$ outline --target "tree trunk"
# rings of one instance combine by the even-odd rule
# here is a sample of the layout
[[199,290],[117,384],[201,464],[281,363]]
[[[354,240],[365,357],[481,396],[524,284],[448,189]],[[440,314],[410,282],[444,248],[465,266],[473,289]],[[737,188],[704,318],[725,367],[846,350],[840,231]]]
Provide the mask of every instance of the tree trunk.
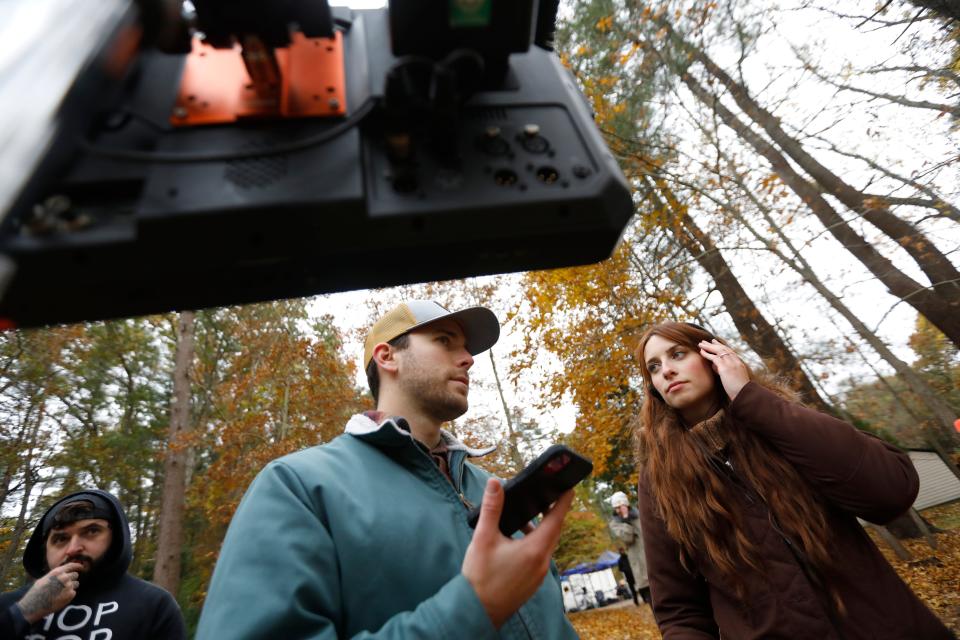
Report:
[[[679,225],[674,234],[677,240],[712,278],[724,301],[724,306],[732,318],[742,338],[761,359],[770,370],[789,379],[793,388],[801,394],[804,401],[821,411],[834,414],[833,408],[824,401],[804,371],[793,353],[749,297],[736,278],[722,255],[708,235],[702,231],[665,185],[654,185],[647,181],[649,194],[661,208],[672,211],[679,221]],[[666,205],[659,200],[658,191],[669,201]]]
[[885,525],[885,529],[893,536],[899,540],[924,538],[930,548],[935,551],[938,549],[938,543],[932,531],[937,529],[929,522],[915,509],[911,508],[905,513]]
[[955,0],[909,0],[911,4],[932,11],[944,19],[960,21],[960,7]]
[[138,575],[141,567],[145,559],[143,553],[143,549],[146,542],[143,538],[143,525],[145,518],[145,512],[149,506],[145,504],[145,499],[142,478],[138,477],[136,496],[138,506],[135,516],[130,523],[135,536],[133,555],[129,569],[130,574]]
[[501,401],[508,430],[508,439],[510,443],[510,458],[515,467],[515,472],[518,472],[524,468],[525,464],[522,456],[519,451],[518,444],[518,436],[514,426],[512,414],[507,404],[493,354],[493,349],[489,349],[488,352],[498,394]]
[[900,559],[906,561],[911,561],[912,557],[909,552],[892,533],[889,532],[886,527],[874,524],[869,524],[891,548]]
[[173,391],[168,446],[164,464],[164,477],[160,516],[158,543],[153,578],[154,582],[175,596],[178,592],[180,580],[186,481],[186,468],[185,461],[188,457],[184,437],[190,429],[190,384],[189,373],[194,354],[194,328],[195,314],[191,311],[182,311],[179,318],[173,377]]
[[936,538],[932,533],[928,523],[919,513],[916,509],[912,508],[909,511],[909,515],[919,531],[921,535],[923,535],[931,549],[936,550],[938,549],[938,544]]
[[30,446],[27,452],[21,468],[24,475],[23,494],[17,519],[14,525],[10,542],[8,547],[0,560],[0,584],[4,583],[15,559],[21,550],[20,546],[27,527],[27,511],[30,500],[37,478],[37,474],[33,467],[35,452],[39,430],[44,419],[43,404],[30,430]]
[[21,544],[27,528],[26,515],[32,492],[35,485],[36,475],[29,467],[29,462],[25,465],[26,473],[26,479],[23,490],[23,498],[18,516],[13,528],[12,535],[9,545],[0,561],[0,584],[5,582],[17,556],[21,550]]
[[959,302],[946,300],[936,292],[912,279],[900,270],[846,223],[843,219],[823,197],[817,188],[796,172],[784,156],[768,142],[755,133],[724,106],[689,74],[685,73],[681,79],[696,97],[704,104],[712,108],[722,121],[765,158],[788,187],[802,199],[830,233],[888,288],[892,294],[911,305],[960,347],[960,314],[954,308]]
[[[734,208],[722,203],[723,208],[736,217],[755,238],[764,243],[769,250],[803,278],[845,319],[861,338],[871,346],[896,372],[910,390],[917,394],[933,415],[939,428],[938,432],[951,442],[956,442],[956,433],[953,427],[954,414],[950,407],[942,400],[938,394],[912,367],[902,360],[835,294],[821,281],[811,266],[782,230],[766,208],[737,176],[736,171],[731,171],[734,180],[761,213],[765,222],[774,232],[779,240],[790,252],[790,256],[786,255],[764,237]],[[891,386],[891,392],[910,414],[916,416]],[[948,463],[952,471],[960,477],[960,472],[955,465]],[[883,380],[881,373],[874,370],[879,379]]]
[[[893,214],[881,200],[872,198],[850,185],[810,155],[797,140],[785,132],[777,118],[753,99],[742,84],[738,83],[710,59],[703,50],[684,43],[687,48],[709,73],[726,87],[739,107],[770,136],[773,141],[827,192],[835,197],[848,208],[862,215],[865,219],[904,249],[913,259],[930,281],[933,288],[955,312],[960,318],[960,272],[942,252],[915,226]],[[960,336],[955,339],[960,347]]]

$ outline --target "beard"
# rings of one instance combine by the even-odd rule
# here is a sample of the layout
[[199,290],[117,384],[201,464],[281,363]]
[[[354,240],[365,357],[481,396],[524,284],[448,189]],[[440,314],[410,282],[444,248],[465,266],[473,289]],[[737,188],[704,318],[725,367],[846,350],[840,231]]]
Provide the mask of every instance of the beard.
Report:
[[89,576],[94,575],[99,567],[102,563],[106,554],[96,559],[83,554],[78,554],[66,558],[60,564],[60,566],[73,562],[79,563],[83,566],[78,570],[78,580],[82,582],[85,576]]
[[421,410],[427,415],[439,422],[445,422],[453,420],[464,414],[468,408],[467,396],[453,392],[448,387],[448,383],[455,372],[443,372],[433,369],[428,369],[417,365],[407,371],[400,383],[410,398],[416,398]]

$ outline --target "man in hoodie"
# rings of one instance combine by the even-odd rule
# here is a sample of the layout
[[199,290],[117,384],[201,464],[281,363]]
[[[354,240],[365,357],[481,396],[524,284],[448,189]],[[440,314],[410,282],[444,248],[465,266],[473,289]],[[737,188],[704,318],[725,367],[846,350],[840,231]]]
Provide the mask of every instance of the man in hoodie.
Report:
[[127,574],[132,552],[127,518],[115,496],[103,491],[89,490],[69,494],[50,507],[41,519],[28,542],[23,559],[25,569],[35,582],[15,591],[0,595],[0,638],[15,640],[186,640],[186,633],[180,610],[170,594],[158,587]]
[[620,548],[625,550],[636,588],[644,602],[650,603],[650,591],[638,509],[630,507],[629,500],[625,493],[618,491],[611,496],[610,503],[614,510],[613,516],[609,523],[612,534],[624,545]]
[[[452,313],[432,301],[411,301],[394,308],[373,325],[366,339],[364,363],[377,410],[351,417],[343,434],[328,444],[303,450],[270,463],[252,483],[232,520],[213,575],[198,630],[197,640],[275,638],[376,638],[565,639],[578,637],[564,615],[558,574],[550,561],[573,493],[565,493],[535,529],[508,539],[500,533],[497,525],[504,501],[500,483],[466,460],[493,451],[471,449],[441,426],[466,412],[473,356],[491,347],[499,337],[499,324],[493,312],[479,306]],[[468,510],[482,501],[481,515],[475,531],[468,526]]]

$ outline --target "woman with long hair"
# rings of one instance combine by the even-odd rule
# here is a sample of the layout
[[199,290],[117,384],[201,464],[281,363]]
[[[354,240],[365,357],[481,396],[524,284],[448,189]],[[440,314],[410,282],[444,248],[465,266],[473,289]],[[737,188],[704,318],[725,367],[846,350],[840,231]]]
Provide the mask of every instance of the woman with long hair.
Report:
[[834,417],[801,406],[783,387],[759,380],[727,344],[697,325],[673,322],[654,325],[642,336],[638,349],[646,392],[638,435],[640,467],[640,512],[655,617],[665,640],[711,638],[746,640],[757,638],[935,640],[955,637],[911,591],[882,556],[856,518],[884,524],[911,508],[919,487],[918,477],[908,455]]

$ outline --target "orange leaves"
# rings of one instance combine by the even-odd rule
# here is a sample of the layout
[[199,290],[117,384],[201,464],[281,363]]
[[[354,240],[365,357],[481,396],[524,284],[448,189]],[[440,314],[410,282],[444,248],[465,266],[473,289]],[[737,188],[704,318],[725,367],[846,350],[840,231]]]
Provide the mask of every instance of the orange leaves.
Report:
[[647,298],[638,287],[629,247],[621,246],[608,261],[583,267],[528,273],[525,278],[525,295],[532,311],[525,319],[525,347],[514,364],[514,371],[520,370],[536,361],[542,349],[547,349],[560,359],[563,370],[550,377],[549,386],[552,401],[558,405],[568,393],[578,408],[577,428],[570,437],[573,445],[593,460],[597,477],[611,473],[624,482],[632,483],[634,479],[621,475],[631,473],[632,446],[627,425],[638,408],[638,399],[632,379],[636,378],[631,352],[639,331],[650,319]]
[[348,416],[365,408],[353,384],[354,370],[340,350],[340,339],[334,326],[322,321],[310,328],[304,301],[289,300],[275,303],[226,309],[203,315],[202,337],[198,340],[197,383],[193,393],[201,401],[198,430],[203,437],[197,444],[197,455],[203,462],[191,485],[189,500],[192,517],[208,525],[193,532],[192,556],[199,572],[201,589],[206,583],[226,527],[249,483],[266,463],[285,454],[332,439],[341,432]]
[[568,614],[568,618],[582,640],[658,640],[662,637],[658,629],[649,606],[645,604],[636,607],[630,599],[607,607]]
[[773,192],[778,186],[782,184],[782,181],[780,177],[777,173],[770,173],[760,180],[760,186],[761,190],[769,194]]
[[901,540],[914,559],[910,561],[899,560],[888,546],[876,537],[872,530],[868,530],[881,551],[900,576],[923,602],[954,632],[960,631],[960,502],[924,510],[923,516],[931,520],[934,525],[951,530],[936,534],[938,550],[931,549],[923,539]]
[[596,29],[601,32],[604,33],[608,31],[612,28],[613,20],[613,16],[607,16],[600,19],[596,24]]

